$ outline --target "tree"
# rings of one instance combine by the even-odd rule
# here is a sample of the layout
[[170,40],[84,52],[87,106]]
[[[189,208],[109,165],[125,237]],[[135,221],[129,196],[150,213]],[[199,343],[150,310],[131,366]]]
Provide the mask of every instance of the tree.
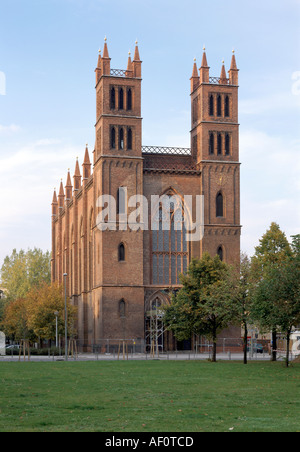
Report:
[[247,357],[248,335],[248,328],[249,322],[251,318],[252,302],[253,281],[251,275],[251,262],[249,258],[246,254],[242,253],[240,260],[240,265],[238,269],[233,268],[233,276],[236,280],[233,286],[235,289],[234,294],[235,292],[234,300],[236,311],[236,320],[242,327],[244,331],[244,336],[243,341],[244,347],[244,364],[247,364]]
[[286,334],[287,347],[286,348],[286,365],[289,366],[289,359],[290,337],[293,327],[297,326],[300,321],[300,264],[298,254],[294,255],[277,267],[273,267],[265,278],[260,283],[256,291],[257,307],[260,311],[260,315],[263,324],[270,325],[274,328],[278,328]]
[[51,279],[51,270],[50,266],[51,256],[50,252],[43,253],[43,251],[35,247],[33,250],[29,249],[26,253],[23,249],[18,253],[15,248],[11,255],[6,257],[1,269],[1,285],[6,290],[7,302],[21,298],[24,298],[30,289],[34,286],[44,282],[49,284]]
[[32,331],[28,328],[28,313],[26,300],[21,298],[6,304],[3,317],[1,324],[1,327],[7,336],[9,336],[16,341],[25,340],[30,340],[34,339],[34,335]]
[[[9,303],[6,306],[3,319],[1,323],[1,327],[8,336],[14,337],[15,340],[27,339],[32,342],[40,339],[45,340],[54,340],[56,336],[56,317],[55,312],[58,312],[58,334],[64,335],[65,329],[65,323],[64,319],[65,311],[65,303],[64,299],[63,288],[55,284],[51,285],[44,283],[38,286],[34,286],[27,294],[25,298],[16,300]],[[71,337],[76,335],[76,331],[75,326],[76,322],[77,308],[68,303],[67,305],[68,323],[68,333]]]
[[[38,286],[34,286],[28,293],[26,297],[28,316],[28,326],[34,333],[36,337],[46,340],[54,340],[56,336],[56,317],[55,312],[58,312],[58,334],[64,335],[65,329],[65,304],[63,292],[63,288],[56,284],[49,285],[45,283]],[[76,335],[75,325],[77,309],[69,303],[67,305],[68,329],[68,333],[70,337]]]
[[[271,270],[279,266],[289,258],[292,254],[291,247],[284,233],[280,229],[279,225],[277,223],[273,222],[270,227],[262,237],[260,240],[260,244],[255,249],[255,254],[252,258],[252,275],[255,280],[259,282],[266,278]],[[266,315],[266,310],[268,307],[268,313],[263,319],[261,316],[261,310],[259,306],[254,306],[254,316],[256,312],[256,320],[258,320],[263,327],[272,327],[272,343],[273,347],[272,354],[272,360],[276,362],[277,334],[276,326],[272,320],[271,315],[273,309],[271,300],[268,305],[268,300],[264,299],[264,311]],[[256,297],[256,301],[262,301],[261,299]],[[269,325],[267,322],[268,319]]]
[[259,279],[266,275],[271,267],[275,266],[286,260],[292,253],[291,247],[284,232],[282,232],[278,224],[273,222],[270,227],[259,241],[260,244],[255,249],[255,253],[252,259],[252,274]]
[[189,339],[193,333],[206,336],[213,341],[213,352],[212,361],[216,362],[216,354],[217,336],[220,331],[226,328],[235,316],[234,307],[232,300],[233,287],[231,278],[228,277],[229,273],[229,266],[221,261],[218,256],[212,258],[209,254],[205,253],[201,260],[193,259],[186,274],[180,276],[183,287],[178,293],[175,299],[173,296],[171,306],[165,307],[164,314],[164,320],[166,327],[174,332],[176,338],[180,340]]

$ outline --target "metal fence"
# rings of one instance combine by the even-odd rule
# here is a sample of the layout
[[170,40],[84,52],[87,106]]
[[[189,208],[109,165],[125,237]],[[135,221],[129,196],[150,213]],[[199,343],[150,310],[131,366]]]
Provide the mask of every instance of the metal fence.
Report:
[[[149,360],[153,359],[168,360],[206,360],[212,358],[213,346],[212,342],[204,338],[195,339],[192,349],[188,350],[183,350],[163,351],[161,347],[151,347],[142,339],[132,339],[128,340],[118,339],[103,339],[91,344],[86,344],[82,342],[74,340],[69,340],[68,347],[68,359],[76,361],[121,360]],[[217,341],[217,360],[243,360],[244,347],[243,340],[238,338],[222,338]],[[269,360],[271,356],[271,346],[269,341],[253,339],[248,341],[247,352],[248,360]],[[63,341],[61,341],[58,348],[45,348],[37,353],[30,353],[30,361],[56,361],[65,360],[65,350]],[[6,360],[7,361],[25,360],[25,355],[20,355],[18,349],[14,355],[9,349],[6,356],[1,356],[0,361]],[[287,352],[284,350],[277,350],[277,356],[278,360],[284,360]],[[291,351],[290,357],[292,362],[298,355]],[[28,360],[27,352],[26,354],[26,360]]]

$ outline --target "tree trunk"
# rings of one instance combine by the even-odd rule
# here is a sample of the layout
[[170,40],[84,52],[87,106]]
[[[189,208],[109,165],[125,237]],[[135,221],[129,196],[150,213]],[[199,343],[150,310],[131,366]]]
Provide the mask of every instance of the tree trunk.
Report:
[[277,332],[278,331],[274,330],[272,332],[272,359],[270,359],[274,362],[277,361]]
[[216,328],[214,328],[213,331],[213,349],[212,362],[216,362],[217,361],[216,358],[217,342]]
[[245,321],[244,326],[244,364],[247,364],[247,353],[248,337],[248,333],[247,324]]
[[289,367],[289,356],[290,340],[290,329],[287,333],[287,337],[286,342],[287,340],[286,348],[287,346],[286,355],[286,367]]
[[216,358],[216,349],[217,345],[214,339],[213,344],[213,351],[212,358],[212,362],[216,362],[217,361]]

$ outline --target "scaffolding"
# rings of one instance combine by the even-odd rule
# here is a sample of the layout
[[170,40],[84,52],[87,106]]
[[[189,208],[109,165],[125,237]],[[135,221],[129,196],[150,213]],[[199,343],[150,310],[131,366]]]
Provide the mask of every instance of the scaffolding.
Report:
[[163,319],[164,313],[159,310],[161,303],[157,297],[153,303],[152,302],[151,310],[146,312],[145,321],[145,329],[146,349],[146,353],[149,349],[150,354],[154,359],[155,355],[158,359],[160,352],[163,352],[164,348],[164,337],[165,329]]

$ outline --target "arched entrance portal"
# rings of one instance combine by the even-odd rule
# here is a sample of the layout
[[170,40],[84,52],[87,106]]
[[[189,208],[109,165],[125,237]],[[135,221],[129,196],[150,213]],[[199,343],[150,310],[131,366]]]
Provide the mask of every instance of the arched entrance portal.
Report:
[[163,291],[159,290],[153,294],[146,300],[145,307],[145,336],[146,352],[156,355],[164,351],[176,351],[176,340],[172,332],[166,330],[163,319],[163,313],[162,306],[170,304],[170,297],[167,291]]

